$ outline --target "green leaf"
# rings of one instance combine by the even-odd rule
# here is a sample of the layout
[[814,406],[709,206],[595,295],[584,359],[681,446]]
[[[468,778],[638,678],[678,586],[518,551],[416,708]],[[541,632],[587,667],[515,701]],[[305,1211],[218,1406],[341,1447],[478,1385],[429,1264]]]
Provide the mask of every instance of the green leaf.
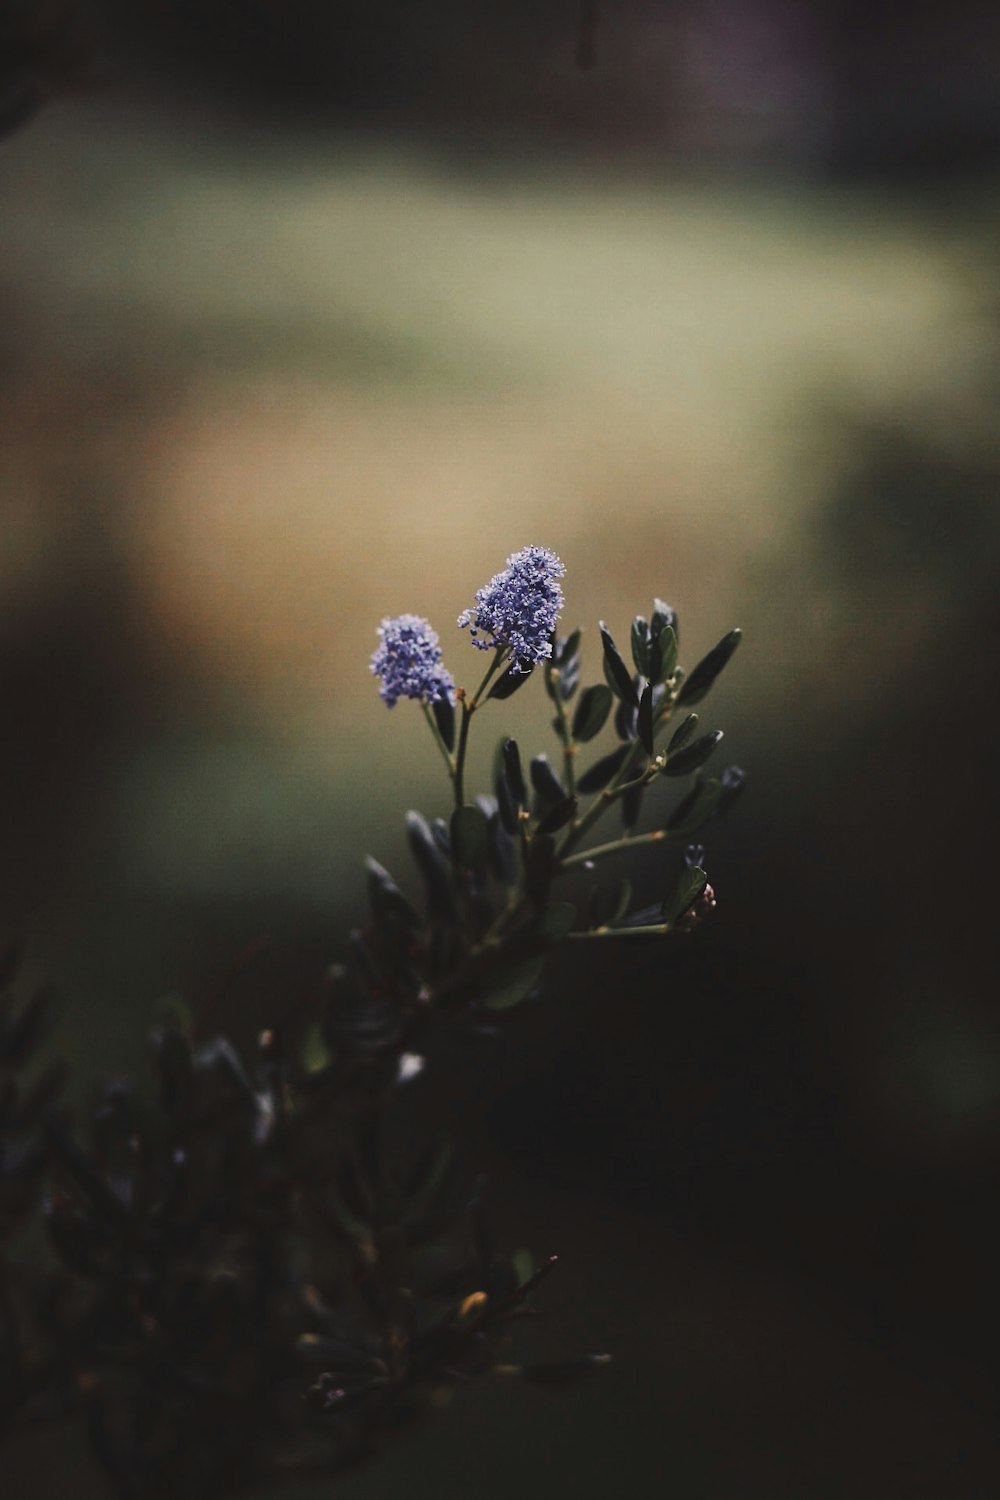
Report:
[[494,783],[495,791],[498,807],[498,817],[500,823],[507,833],[513,836],[517,833],[519,825],[518,820],[518,808],[505,773],[501,764],[496,773]]
[[665,826],[667,832],[674,837],[687,836],[696,832],[714,813],[722,791],[721,783],[716,779],[710,778],[703,781],[698,781],[692,789],[673,810]]
[[503,1010],[514,1006],[528,998],[538,985],[544,969],[544,955],[534,955],[520,960],[511,965],[494,970],[485,976],[479,987],[478,1001],[484,1007],[494,1010]]
[[365,859],[369,898],[374,919],[378,923],[385,921],[392,925],[415,931],[420,925],[420,919],[416,910],[385,869],[370,856]]
[[652,698],[654,684],[650,680],[643,690],[639,703],[637,722],[637,730],[639,739],[648,756],[652,758],[654,751],[653,718],[652,711]]
[[523,1247],[515,1251],[511,1258],[511,1266],[518,1287],[524,1286],[534,1275],[536,1268],[534,1258],[530,1250]]
[[559,642],[558,665],[563,666],[572,661],[579,653],[582,637],[582,630],[577,628],[566,638]]
[[678,652],[677,636],[671,626],[666,626],[660,634],[651,640],[649,656],[650,669],[649,673],[650,679],[658,683],[666,681],[676,669]]
[[640,676],[648,678],[651,676],[649,663],[650,629],[649,624],[643,616],[636,616],[631,627],[631,651],[636,670]]
[[682,685],[677,702],[683,705],[690,705],[699,702],[705,696],[736,650],[742,638],[742,631],[736,628],[731,631],[698,663]]
[[555,841],[554,836],[536,831],[525,852],[525,883],[527,892],[539,910],[547,904],[553,872],[555,853]]
[[301,1065],[307,1074],[316,1074],[321,1072],[332,1062],[332,1055],[324,1035],[323,1027],[317,1023],[308,1028],[302,1041],[300,1056]]
[[699,715],[693,712],[688,714],[675,730],[667,746],[667,753],[668,757],[681,749],[690,741],[699,721]]
[[536,834],[545,835],[554,833],[563,827],[572,819],[576,812],[578,804],[576,797],[567,797],[548,810],[540,820],[536,830]]
[[672,894],[663,900],[662,913],[664,922],[671,926],[698,900],[708,883],[706,871],[697,866],[692,866],[684,870]]
[[565,789],[552,768],[546,755],[542,754],[532,758],[530,765],[530,776],[532,784],[538,796],[546,802],[552,804],[561,802],[568,796]]
[[559,901],[550,903],[542,914],[537,925],[538,934],[553,942],[559,941],[572,929],[576,921],[576,909],[572,903]]
[[746,775],[741,767],[734,765],[727,768],[720,777],[721,787],[721,793],[718,804],[717,812],[720,816],[729,811],[735,802],[743,793],[746,782]]
[[680,776],[688,774],[702,766],[713,753],[723,738],[723,731],[715,730],[701,736],[669,758],[662,774],[669,776]]
[[565,700],[572,695],[579,677],[580,661],[579,650],[582,634],[578,628],[565,638],[552,637],[552,656],[545,661],[544,670],[545,687],[549,697],[555,701],[558,696]]
[[438,914],[451,915],[454,905],[449,866],[437,845],[427,821],[418,812],[411,810],[406,817],[407,835],[410,848],[427,888],[430,909]]
[[558,696],[564,702],[568,702],[574,695],[579,685],[581,670],[581,656],[576,656],[560,669],[560,677],[558,683]]
[[604,658],[611,685],[621,699],[635,709],[638,708],[638,693],[632,678],[604,622],[599,622]]
[[489,829],[487,820],[480,808],[473,804],[465,804],[455,809],[451,816],[450,825],[452,851],[456,862],[461,868],[478,871],[486,865],[489,848]]
[[529,679],[533,670],[533,664],[526,664],[524,670],[514,671],[515,666],[519,663],[513,663],[494,683],[487,695],[489,699],[506,700],[522,687]]
[[522,808],[527,802],[527,794],[523,774],[518,746],[515,740],[508,738],[502,742],[501,750],[502,764],[515,800]]
[[610,753],[593,764],[577,781],[578,790],[587,794],[602,790],[609,784],[622,765],[631,748],[628,744],[620,744]]
[[572,723],[573,738],[580,742],[587,742],[596,736],[604,726],[610,713],[614,698],[611,688],[602,683],[588,688],[583,692],[576,706]]
[[672,629],[676,638],[679,639],[679,630],[677,614],[673,608],[660,599],[655,598],[651,620],[651,635],[655,638],[660,636],[666,628]]
[[431,710],[439,732],[448,750],[453,751],[455,744],[455,709],[453,703],[446,697],[438,700],[431,705]]

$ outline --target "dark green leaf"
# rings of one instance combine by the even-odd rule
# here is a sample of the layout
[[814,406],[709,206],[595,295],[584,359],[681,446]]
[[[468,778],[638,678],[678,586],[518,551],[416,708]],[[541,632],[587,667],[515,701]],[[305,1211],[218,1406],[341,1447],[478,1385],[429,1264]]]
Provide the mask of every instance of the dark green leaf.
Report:
[[650,674],[649,660],[650,626],[643,616],[636,616],[631,627],[631,651],[636,670],[640,676],[649,678]]
[[410,930],[419,928],[420,919],[414,907],[392,879],[388,872],[373,858],[369,857],[364,861],[368,879],[369,899],[375,919],[387,918]]
[[705,696],[736,650],[742,638],[742,632],[737,628],[729,632],[696,666],[684,682],[678,696],[678,704],[689,705],[699,702]]
[[711,778],[698,782],[672,812],[665,826],[667,832],[675,837],[687,836],[696,832],[714,814],[722,789],[719,780]]
[[579,655],[580,646],[582,638],[582,632],[578,627],[568,637],[557,640],[554,649],[556,656],[556,665],[563,667]]
[[668,776],[680,776],[688,774],[697,769],[707,761],[723,738],[723,731],[715,730],[701,736],[673,755],[668,760],[663,773]]
[[721,785],[721,792],[716,809],[717,815],[721,815],[729,811],[735,802],[742,794],[746,783],[746,775],[742,768],[734,765],[725,769],[720,779]]
[[452,850],[456,862],[461,868],[479,871],[486,865],[489,846],[489,830],[487,820],[480,808],[472,804],[466,804],[455,809],[451,817],[450,826]]
[[173,1117],[183,1114],[192,1101],[194,1085],[194,1070],[192,1053],[188,1038],[176,1026],[167,1026],[153,1032],[151,1039],[154,1058],[160,1082],[160,1096],[165,1111]]
[[517,805],[504,770],[501,764],[496,773],[494,784],[498,807],[499,821],[508,834],[513,835],[517,833],[519,825]]
[[637,719],[637,729],[639,739],[648,756],[652,758],[654,751],[653,720],[652,713],[653,683],[648,681],[640,697]]
[[529,895],[539,910],[546,904],[553,871],[555,848],[555,840],[552,835],[536,833],[529,845],[525,854],[526,886]]
[[561,669],[558,685],[559,698],[564,702],[568,702],[573,696],[579,685],[581,670],[581,658],[577,655]]
[[628,702],[622,700],[617,703],[614,719],[615,730],[621,740],[630,741],[636,737],[637,719],[637,707]]
[[512,663],[502,675],[495,681],[488,694],[489,699],[504,700],[509,698],[525,684],[532,674],[533,668],[533,663],[523,663],[523,670],[513,670],[519,663]]
[[447,698],[441,698],[430,706],[439,732],[448,750],[453,750],[455,743],[455,722],[456,718],[454,704]]
[[580,742],[587,742],[596,736],[604,726],[610,713],[614,696],[610,688],[604,684],[597,684],[586,689],[582,694],[577,704],[572,723],[573,738]]
[[660,636],[667,627],[673,630],[675,637],[679,640],[679,629],[676,611],[662,600],[658,598],[655,599],[650,623],[651,627],[651,636],[655,638]]
[[488,973],[480,983],[477,999],[482,1006],[495,1010],[502,1010],[516,1005],[529,997],[539,984],[544,970],[544,955],[534,955],[519,960],[512,964],[496,968]]
[[672,676],[677,664],[678,646],[676,634],[672,628],[668,626],[651,641],[649,657],[651,680],[661,683]]
[[392,1046],[398,1039],[403,1020],[397,1004],[391,995],[366,993],[355,987],[354,992],[342,991],[328,1008],[324,1024],[325,1033],[333,1045],[344,1046],[368,1052],[377,1051]]
[[429,905],[434,914],[450,916],[454,907],[450,868],[435,841],[428,823],[418,812],[410,810],[406,818],[407,834],[410,848],[427,888]]
[[530,776],[534,789],[545,802],[552,803],[562,802],[567,796],[566,791],[545,755],[539,755],[532,758],[530,765]]
[[671,926],[697,901],[708,883],[706,872],[698,866],[692,866],[683,871],[672,894],[665,898],[662,909],[662,915],[664,922]]
[[542,835],[551,834],[556,832],[567,824],[574,816],[577,808],[577,799],[573,797],[566,797],[563,801],[551,807],[539,821],[536,833]]
[[300,1054],[300,1064],[307,1074],[321,1073],[332,1061],[332,1054],[327,1043],[323,1027],[317,1023],[308,1028],[302,1040]]
[[577,785],[579,791],[589,794],[604,789],[611,781],[621,767],[630,749],[629,744],[620,744],[611,752],[599,760],[578,778]]
[[503,767],[515,801],[522,807],[527,804],[527,794],[522,769],[518,746],[515,740],[509,738],[502,741],[501,752]]
[[504,827],[498,813],[490,822],[491,843],[490,848],[491,862],[495,873],[504,884],[511,885],[515,881],[517,873],[517,847],[514,840]]
[[558,697],[567,702],[579,681],[581,631],[577,629],[565,638],[552,636],[552,656],[545,661],[544,671],[546,691],[553,702]]
[[668,757],[680,750],[690,741],[699,721],[699,715],[693,712],[688,714],[675,730],[667,746],[667,753]]
[[536,1269],[534,1258],[531,1251],[525,1247],[521,1247],[511,1256],[511,1267],[514,1274],[516,1284],[519,1288],[524,1285],[534,1276]]
[[610,684],[620,698],[634,708],[638,709],[638,693],[632,678],[605,624],[601,621],[599,625],[606,667],[610,680]]

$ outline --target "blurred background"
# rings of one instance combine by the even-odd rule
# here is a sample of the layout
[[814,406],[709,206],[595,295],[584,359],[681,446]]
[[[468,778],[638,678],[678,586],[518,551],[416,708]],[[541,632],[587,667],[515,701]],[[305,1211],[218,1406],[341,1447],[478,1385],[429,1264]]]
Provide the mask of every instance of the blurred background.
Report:
[[[57,1042],[85,1080],[143,1066],[146,1029],[166,993],[206,1002],[248,945],[269,941],[238,1002],[260,1017],[310,991],[361,910],[360,858],[369,851],[403,875],[402,810],[446,808],[435,752],[407,704],[387,715],[366,668],[380,616],[409,610],[432,618],[460,681],[472,654],[450,622],[515,547],[541,542],[566,562],[567,624],[589,627],[591,681],[599,677],[596,618],[621,635],[658,593],[678,609],[687,666],[737,623],[746,643],[703,710],[751,781],[739,810],[706,840],[719,911],[689,940],[664,951],[574,950],[557,965],[546,1005],[518,1021],[494,1053],[458,1058],[446,1089],[453,1117],[490,1173],[499,1239],[562,1257],[535,1340],[550,1357],[607,1348],[616,1363],[584,1387],[557,1393],[497,1381],[461,1392],[439,1423],[390,1444],[380,1464],[341,1483],[347,1499],[517,1496],[671,1493],[675,1500],[975,1500],[1000,1493],[998,1327],[1000,1047],[991,856],[998,800],[995,766],[1000,354],[1000,14],[987,3],[872,4],[637,0],[320,3],[316,0],[45,0],[0,6],[0,662],[1,930],[21,936],[62,997]],[[6,1495],[101,1494],[81,1445],[16,1452]],[[502,728],[542,750],[548,717],[531,687],[484,729],[480,769]]]

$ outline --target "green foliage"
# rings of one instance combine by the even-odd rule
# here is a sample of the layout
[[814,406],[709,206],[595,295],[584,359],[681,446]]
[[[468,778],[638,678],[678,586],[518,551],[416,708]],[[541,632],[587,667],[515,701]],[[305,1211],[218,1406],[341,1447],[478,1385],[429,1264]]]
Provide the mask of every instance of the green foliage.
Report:
[[[23,1083],[37,1050],[47,997],[13,998],[16,957],[0,961],[0,1236],[7,1239],[39,1205],[54,1269],[0,1264],[0,1428],[81,1414],[115,1496],[209,1500],[279,1484],[295,1474],[334,1473],[372,1452],[376,1439],[451,1383],[499,1368],[538,1384],[561,1384],[597,1368],[598,1355],[520,1367],[510,1361],[510,1330],[555,1262],[497,1254],[486,1235],[477,1185],[452,1141],[425,1138],[412,1102],[433,1079],[436,1037],[463,1026],[488,1035],[542,998],[553,952],[567,939],[675,941],[715,905],[699,846],[680,857],[684,841],[730,807],[744,787],[739,768],[701,779],[722,731],[695,736],[698,714],[673,715],[706,694],[740,640],[734,630],[685,677],[677,662],[677,615],[660,600],[631,626],[632,675],[605,624],[599,627],[605,682],[580,688],[583,633],[553,638],[540,676],[554,710],[554,765],[541,750],[526,764],[514,739],[500,737],[489,792],[466,795],[465,771],[473,717],[497,710],[532,677],[499,646],[478,689],[422,704],[452,784],[450,816],[405,815],[413,878],[399,880],[372,857],[365,862],[368,915],[326,977],[322,993],[241,1046],[225,1035],[200,1035],[198,1018],[172,1010],[152,1032],[153,1097],[127,1082],[108,1086],[82,1131],[58,1108],[62,1073],[52,1066]],[[636,904],[630,878],[601,879],[601,863],[630,849],[661,846],[658,905]],[[690,788],[670,812],[655,809],[663,780],[695,774]],[[593,829],[616,803],[624,831],[595,844]],[[610,724],[617,739],[580,767],[580,755]],[[433,684],[453,680],[435,657]]]

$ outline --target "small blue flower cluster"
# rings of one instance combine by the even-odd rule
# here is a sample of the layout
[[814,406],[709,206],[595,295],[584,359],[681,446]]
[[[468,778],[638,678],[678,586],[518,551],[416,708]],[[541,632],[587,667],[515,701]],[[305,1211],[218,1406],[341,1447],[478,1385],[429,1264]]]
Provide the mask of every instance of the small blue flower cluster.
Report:
[[421,700],[429,704],[443,700],[454,702],[454,680],[443,664],[438,635],[424,618],[410,614],[404,614],[397,617],[383,619],[378,630],[380,644],[371,659],[371,672],[381,679],[380,696],[391,709],[401,697]]
[[463,612],[456,623],[463,628],[469,625],[473,644],[481,649],[508,646],[514,661],[511,671],[525,671],[537,662],[551,656],[551,639],[563,602],[562,590],[557,580],[565,574],[565,567],[554,553],[544,547],[530,546],[510,555],[504,570],[476,593],[476,606]]
[[[565,574],[565,567],[555,554],[544,547],[529,546],[509,556],[505,569],[476,593],[476,605],[459,616],[458,626],[469,627],[473,644],[480,649],[505,648],[510,652],[512,672],[523,672],[552,653],[551,639],[564,599],[558,579]],[[380,645],[371,658],[371,672],[381,679],[380,695],[390,708],[402,697],[422,700],[426,704],[455,701],[455,685],[452,676],[444,666],[438,636],[426,619],[408,613],[383,620],[379,628]]]

